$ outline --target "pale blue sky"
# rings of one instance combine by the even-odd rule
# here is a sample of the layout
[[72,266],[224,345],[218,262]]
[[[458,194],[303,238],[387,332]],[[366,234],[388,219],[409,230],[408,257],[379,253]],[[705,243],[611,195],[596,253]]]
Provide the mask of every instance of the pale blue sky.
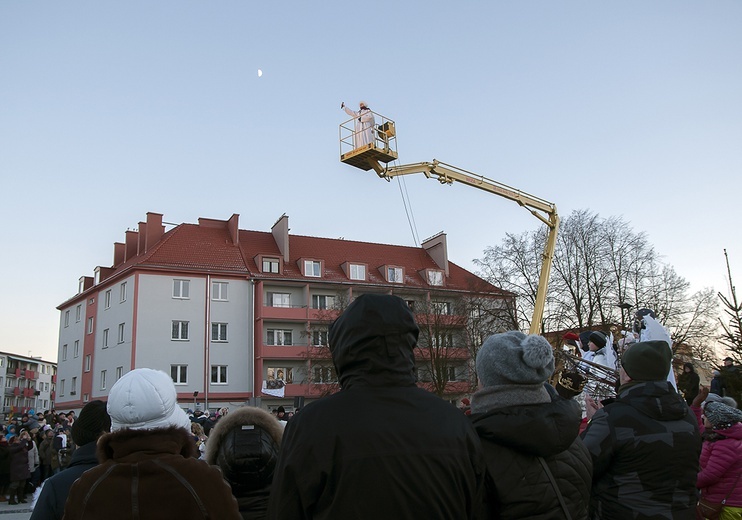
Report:
[[[165,222],[196,222],[199,217],[226,219],[239,212],[241,228],[267,231],[282,213],[289,214],[292,233],[414,246],[397,184],[339,163],[338,126],[346,117],[339,104],[366,100],[372,109],[396,121],[401,164],[436,159],[490,177],[555,203],[563,216],[584,207],[605,216],[622,216],[638,231],[646,231],[659,253],[696,289],[711,286],[725,291],[724,247],[742,281],[742,247],[737,236],[742,158],[742,2],[736,1],[639,0],[609,1],[356,2],[159,0],[155,1],[1,0],[0,5],[0,177],[2,192],[0,239],[0,350],[57,358],[58,304],[75,294],[78,278],[112,262],[113,246],[150,211],[163,213]],[[511,202],[462,186],[444,187],[419,175],[405,179],[420,239],[445,230],[451,260],[469,269],[487,246],[498,244],[506,232],[522,232],[539,226],[535,218]]]

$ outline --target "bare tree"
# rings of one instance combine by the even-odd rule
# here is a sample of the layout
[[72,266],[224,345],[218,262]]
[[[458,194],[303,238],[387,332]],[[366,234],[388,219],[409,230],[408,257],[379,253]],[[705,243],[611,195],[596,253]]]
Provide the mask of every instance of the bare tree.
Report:
[[[637,233],[619,217],[604,219],[586,210],[579,210],[562,220],[547,298],[543,328],[545,332],[569,329],[582,329],[619,324],[624,325],[628,309],[645,307],[652,308],[661,322],[668,326],[676,343],[692,343],[697,352],[706,356],[717,316],[710,288],[690,295],[689,283],[677,274],[672,267],[661,261],[643,233]],[[522,330],[528,327],[536,292],[540,254],[546,237],[544,233],[527,232],[520,235],[507,235],[502,245],[486,248],[483,260],[475,261],[483,277],[502,288],[516,293],[518,297],[516,317]]]

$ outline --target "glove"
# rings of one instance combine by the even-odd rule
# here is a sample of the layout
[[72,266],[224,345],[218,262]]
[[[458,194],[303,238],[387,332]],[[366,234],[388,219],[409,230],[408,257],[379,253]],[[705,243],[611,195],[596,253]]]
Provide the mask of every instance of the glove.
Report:
[[691,406],[696,408],[700,408],[702,403],[708,397],[709,391],[709,387],[701,386],[699,393],[693,400]]

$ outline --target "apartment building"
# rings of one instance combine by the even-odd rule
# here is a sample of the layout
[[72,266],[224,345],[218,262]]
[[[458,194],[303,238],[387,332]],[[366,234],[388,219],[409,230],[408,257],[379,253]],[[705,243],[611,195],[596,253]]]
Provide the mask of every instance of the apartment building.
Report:
[[39,358],[24,356],[0,351],[0,387],[4,388],[4,395],[2,412],[6,417],[10,414],[27,412],[32,409],[36,412],[50,410],[54,407],[56,372],[56,363],[45,361]]
[[421,344],[446,351],[445,381],[440,385],[440,367],[432,367],[430,359],[442,357],[423,348],[418,352],[420,384],[452,399],[466,390],[471,380],[471,357],[468,345],[473,323],[487,324],[474,332],[476,337],[503,327],[507,310],[512,308],[514,295],[491,285],[448,260],[445,234],[436,235],[417,248],[289,234],[288,217],[283,215],[269,231],[240,230],[238,214],[225,221],[201,218],[197,224],[183,223],[166,231],[161,214],[149,212],[136,231],[126,231],[125,241],[114,243],[113,265],[95,267],[93,276],[80,277],[78,293],[59,306],[60,318],[57,400],[59,408],[79,408],[92,399],[106,399],[112,384],[129,370],[143,366],[162,370],[172,375],[182,407],[220,408],[250,404],[268,408],[297,406],[335,390],[337,383],[327,346],[327,326],[355,296],[368,292],[396,294],[407,300],[421,323]]

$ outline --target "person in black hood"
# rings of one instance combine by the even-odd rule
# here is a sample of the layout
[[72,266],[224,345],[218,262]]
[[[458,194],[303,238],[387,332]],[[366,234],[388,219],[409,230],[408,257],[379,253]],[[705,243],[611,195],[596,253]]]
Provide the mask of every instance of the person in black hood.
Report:
[[489,478],[488,499],[493,519],[562,519],[587,520],[591,485],[592,465],[589,453],[578,436],[581,419],[581,409],[575,401],[560,397],[555,389],[546,383],[554,370],[554,359],[551,345],[541,336],[512,331],[488,337],[477,354],[476,368],[481,387],[471,398],[471,419],[482,442]]
[[286,425],[269,504],[269,519],[413,519],[440,520],[484,518],[484,471],[480,441],[468,419],[455,407],[416,385],[414,354],[419,330],[412,313],[405,301],[396,296],[364,294],[355,299],[329,329],[329,345],[341,388],[337,393],[309,404]]

